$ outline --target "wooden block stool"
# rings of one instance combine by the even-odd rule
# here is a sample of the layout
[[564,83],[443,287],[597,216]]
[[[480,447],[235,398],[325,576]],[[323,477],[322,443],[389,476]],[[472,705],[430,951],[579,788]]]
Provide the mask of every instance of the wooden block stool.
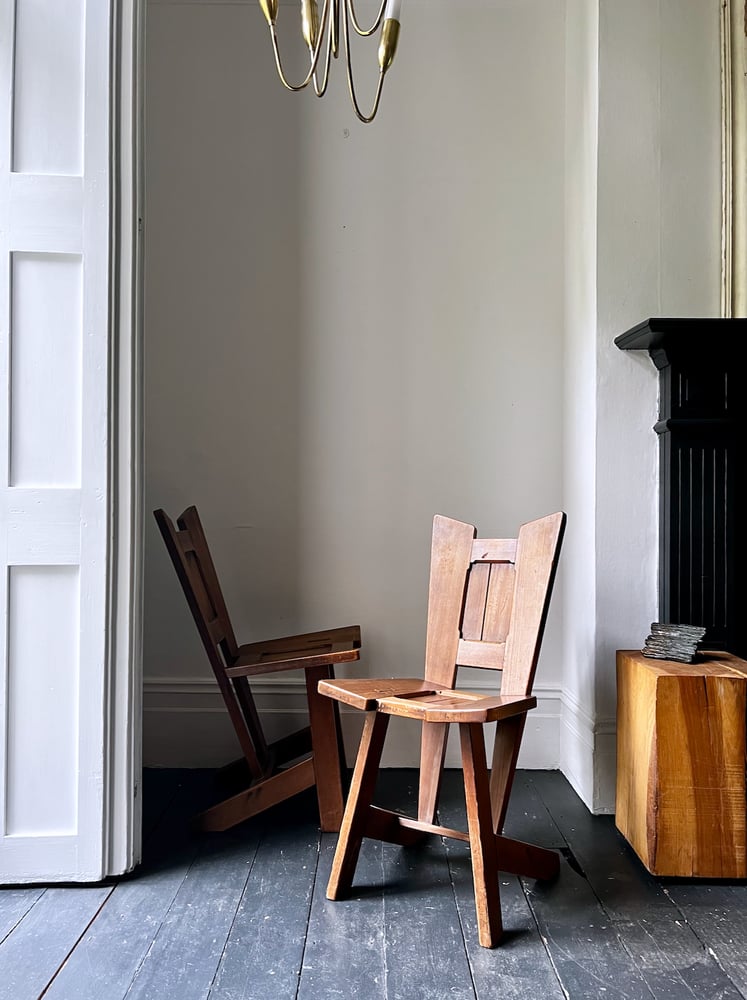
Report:
[[638,650],[617,651],[617,752],[616,825],[651,873],[661,876],[728,878],[747,878],[745,766],[747,694],[747,662],[724,652],[707,652],[701,662],[691,664],[647,658]]

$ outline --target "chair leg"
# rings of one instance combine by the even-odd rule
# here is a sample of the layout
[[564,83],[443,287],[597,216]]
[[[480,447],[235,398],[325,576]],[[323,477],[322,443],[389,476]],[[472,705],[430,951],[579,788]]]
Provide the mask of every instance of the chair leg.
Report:
[[335,900],[342,898],[350,890],[362,843],[369,808],[373,798],[384,741],[390,716],[373,711],[366,714],[364,727],[345,809],[326,894],[328,899]]
[[479,944],[489,949],[498,943],[502,935],[502,922],[500,904],[496,839],[493,830],[489,778],[487,767],[482,724],[469,724],[461,723],[460,734],[470,844],[478,928]]
[[511,790],[514,778],[517,760],[526,718],[526,713],[519,716],[498,722],[496,729],[490,776],[490,786],[493,817],[493,829],[496,834],[502,834]]
[[418,819],[428,823],[435,823],[449,727],[448,723],[423,723],[422,728],[418,810]]
[[344,807],[342,780],[343,763],[341,731],[338,702],[318,693],[319,681],[333,676],[333,669],[329,664],[305,670],[317,797],[321,829],[326,832],[337,832],[340,828]]

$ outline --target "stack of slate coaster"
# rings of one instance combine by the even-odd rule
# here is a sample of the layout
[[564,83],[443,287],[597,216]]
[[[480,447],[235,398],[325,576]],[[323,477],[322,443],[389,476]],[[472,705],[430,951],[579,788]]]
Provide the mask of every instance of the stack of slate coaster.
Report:
[[647,657],[671,660],[687,663],[692,663],[696,660],[699,645],[703,639],[706,631],[704,627],[688,625],[653,622],[651,626],[651,633],[647,638],[642,651],[643,655]]

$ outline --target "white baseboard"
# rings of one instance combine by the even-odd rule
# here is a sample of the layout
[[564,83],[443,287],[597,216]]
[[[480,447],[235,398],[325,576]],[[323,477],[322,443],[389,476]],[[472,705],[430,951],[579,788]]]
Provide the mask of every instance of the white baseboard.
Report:
[[563,692],[561,699],[560,730],[560,769],[586,806],[595,814],[614,814],[615,808],[616,742],[616,720],[612,718],[595,721],[580,704]]
[[[212,678],[191,678],[151,677],[144,680],[143,707],[143,761],[145,767],[217,767],[241,755],[217,686]],[[561,692],[555,687],[535,685],[538,706],[529,715],[518,763],[521,768],[543,770],[560,768],[560,740]],[[303,726],[307,717],[304,680],[294,677],[278,677],[253,680],[252,688],[270,740]],[[418,763],[420,728],[407,720],[392,718],[382,763],[383,767],[415,767]],[[353,764],[363,721],[362,713],[342,706],[341,715],[347,762]],[[446,767],[461,766],[457,734],[452,730],[447,748]],[[485,688],[485,693],[494,693],[495,689]],[[492,732],[485,735],[492,740]]]

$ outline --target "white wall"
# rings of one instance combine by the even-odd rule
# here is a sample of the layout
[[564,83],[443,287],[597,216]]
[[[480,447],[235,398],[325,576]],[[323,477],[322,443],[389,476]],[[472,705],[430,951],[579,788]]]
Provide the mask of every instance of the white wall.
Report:
[[[594,294],[575,277],[568,281],[570,327],[567,342],[568,418],[566,500],[571,525],[579,509],[590,533],[571,553],[575,585],[567,589],[563,726],[561,736],[563,770],[587,803],[597,811],[613,811],[615,764],[615,649],[641,646],[658,611],[658,440],[652,429],[657,417],[658,375],[647,354],[619,352],[613,338],[649,316],[718,316],[720,267],[719,0],[643,0],[587,2],[574,0],[569,5],[569,37],[581,58],[568,54],[568,65],[591,67],[570,93],[583,101],[569,102],[569,170],[579,171],[569,179],[568,246],[575,250],[567,265],[574,275],[579,243],[583,270],[594,275]],[[587,174],[595,138],[586,132],[579,109],[597,91],[596,184],[588,185]],[[595,47],[593,23],[598,14],[598,39]],[[586,419],[595,412],[591,430]]]
[[[626,4],[624,11],[612,0],[600,4],[600,60],[598,305],[597,575],[596,721],[615,720],[614,649],[641,645],[658,610],[658,441],[651,429],[658,411],[658,374],[646,354],[623,353],[613,346],[614,336],[650,316],[718,316],[720,305],[720,158],[719,3],[715,0],[638,0]],[[600,747],[594,790],[594,803],[601,809],[614,774],[614,747]]]
[[[563,5],[539,0],[407,3],[398,58],[389,76],[380,114],[371,127],[357,123],[348,104],[341,63],[334,66],[333,92],[323,99],[285,93],[274,76],[266,30],[257,4],[150,2],[147,32],[146,410],[147,508],[162,506],[175,515],[191,501],[200,506],[240,635],[247,638],[355,621],[364,627],[364,670],[383,674],[422,670],[429,535],[434,512],[471,520],[485,534],[514,535],[520,522],[561,507],[564,97]],[[225,720],[203,681],[207,668],[159,537],[151,523],[146,552],[145,763],[210,763],[227,752],[215,731]],[[524,760],[557,767],[561,654],[559,597],[539,669],[540,700]],[[278,727],[298,704],[298,684],[262,688]],[[390,741],[389,762],[414,762],[404,733]],[[204,743],[174,737],[174,727],[207,733]]]
[[595,751],[595,646],[597,630],[595,573],[596,529],[597,352],[596,348],[597,268],[598,73],[599,43],[598,0],[566,0],[566,164],[564,412],[564,505],[570,515],[564,543],[565,589],[563,611],[563,648],[564,670],[561,711],[560,766],[582,795],[593,787]]

